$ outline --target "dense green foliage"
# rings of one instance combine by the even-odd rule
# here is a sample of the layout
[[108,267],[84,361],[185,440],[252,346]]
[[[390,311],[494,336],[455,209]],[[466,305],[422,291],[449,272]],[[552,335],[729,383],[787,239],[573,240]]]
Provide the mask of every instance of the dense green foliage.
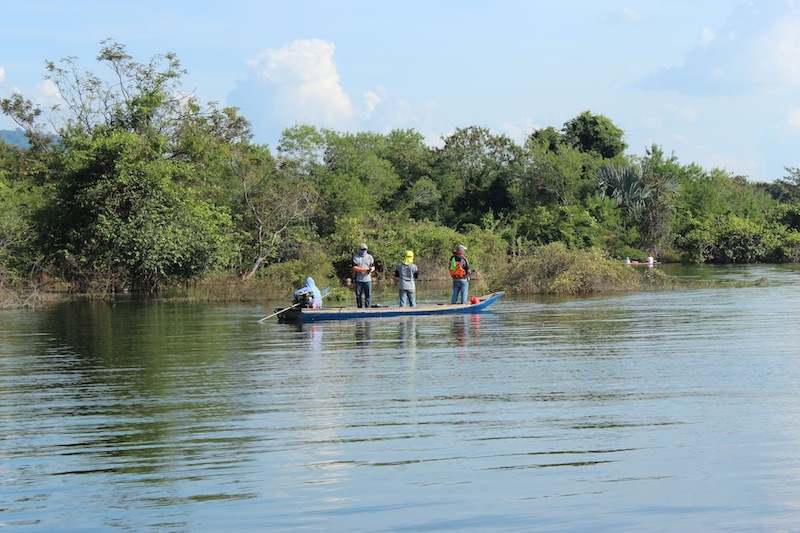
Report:
[[[551,126],[531,133],[522,146],[481,126],[460,127],[432,148],[416,130],[346,133],[301,124],[286,130],[276,148],[251,143],[250,123],[234,109],[200,104],[195,96],[181,91],[182,68],[174,55],[157,56],[145,65],[134,61],[119,43],[106,41],[98,57],[106,76],[83,70],[72,57],[46,66],[64,101],[60,108],[42,109],[17,93],[0,101],[0,109],[18,123],[30,144],[0,142],[0,287],[47,281],[65,281],[72,290],[111,293],[122,290],[150,292],[203,279],[258,279],[269,285],[298,286],[307,274],[335,283],[348,277],[350,257],[359,242],[369,243],[381,275],[390,275],[405,249],[413,249],[427,277],[447,277],[443,264],[455,244],[465,244],[482,277],[524,292],[577,292],[629,287],[631,276],[612,267],[625,257],[727,263],[799,261],[800,251],[800,170],[788,168],[786,178],[767,184],[685,163],[654,145],[641,156],[625,154],[624,132],[606,117],[585,111],[559,128]],[[59,124],[57,131],[46,131],[44,124]]]

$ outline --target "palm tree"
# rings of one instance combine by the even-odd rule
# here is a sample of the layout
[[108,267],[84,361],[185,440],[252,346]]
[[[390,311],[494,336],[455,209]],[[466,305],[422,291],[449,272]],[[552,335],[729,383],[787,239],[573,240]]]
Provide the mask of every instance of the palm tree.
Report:
[[635,223],[644,209],[648,199],[651,195],[651,191],[642,178],[642,169],[640,165],[624,164],[609,164],[600,168],[597,175],[599,189],[602,197],[609,197],[615,200],[617,206],[625,210],[631,221]]
[[610,197],[615,200],[617,206],[625,210],[629,218],[630,224],[639,226],[641,237],[640,245],[655,255],[666,238],[674,207],[674,198],[679,188],[678,180],[669,170],[668,166],[663,164],[660,151],[647,152],[650,157],[640,162],[635,163],[606,165],[598,171],[597,178],[601,196]]

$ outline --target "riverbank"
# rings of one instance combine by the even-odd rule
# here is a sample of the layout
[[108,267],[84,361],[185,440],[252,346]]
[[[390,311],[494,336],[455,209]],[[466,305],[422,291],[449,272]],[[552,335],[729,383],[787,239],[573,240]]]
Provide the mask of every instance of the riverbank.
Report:
[[[747,279],[699,279],[667,274],[667,264],[650,267],[633,267],[602,257],[592,257],[591,252],[577,258],[572,252],[568,255],[550,254],[545,256],[520,258],[500,268],[493,269],[493,275],[477,273],[470,282],[470,294],[481,294],[504,289],[509,295],[524,296],[549,295],[613,294],[694,288],[767,286],[771,283],[767,278]],[[236,302],[260,302],[290,299],[295,286],[268,278],[243,281],[233,276],[216,276],[202,279],[195,284],[167,289],[156,294],[138,295],[131,293],[75,293],[64,290],[45,290],[38,287],[0,288],[0,309],[34,308],[65,300],[115,300],[121,297],[130,298],[180,300],[227,303]],[[353,289],[346,281],[319,278],[317,284],[327,292],[326,302],[347,302],[353,299]],[[446,294],[450,289],[450,281],[446,276],[428,275],[417,284],[420,297],[425,293]],[[396,295],[396,279],[386,276],[376,276],[372,290],[378,299],[393,300]]]

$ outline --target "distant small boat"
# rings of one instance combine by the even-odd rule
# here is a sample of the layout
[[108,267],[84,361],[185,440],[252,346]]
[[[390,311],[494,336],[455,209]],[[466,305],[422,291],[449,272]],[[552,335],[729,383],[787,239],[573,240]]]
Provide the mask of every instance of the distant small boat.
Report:
[[505,291],[501,291],[478,297],[476,303],[458,304],[419,305],[415,307],[378,307],[364,308],[342,307],[328,307],[319,309],[307,308],[287,308],[274,310],[280,322],[311,322],[320,321],[410,316],[476,313],[480,312],[504,296]]
[[632,261],[628,258],[625,259],[625,264],[631,266],[653,266],[662,263],[654,260],[652,257],[649,257],[648,260],[640,262],[638,261]]

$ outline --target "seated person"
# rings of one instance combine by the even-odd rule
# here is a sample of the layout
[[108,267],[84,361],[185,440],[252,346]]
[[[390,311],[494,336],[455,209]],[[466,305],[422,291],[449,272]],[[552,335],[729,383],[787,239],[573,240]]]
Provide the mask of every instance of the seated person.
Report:
[[307,277],[304,286],[293,293],[294,297],[293,306],[316,308],[322,308],[322,296],[312,277]]

